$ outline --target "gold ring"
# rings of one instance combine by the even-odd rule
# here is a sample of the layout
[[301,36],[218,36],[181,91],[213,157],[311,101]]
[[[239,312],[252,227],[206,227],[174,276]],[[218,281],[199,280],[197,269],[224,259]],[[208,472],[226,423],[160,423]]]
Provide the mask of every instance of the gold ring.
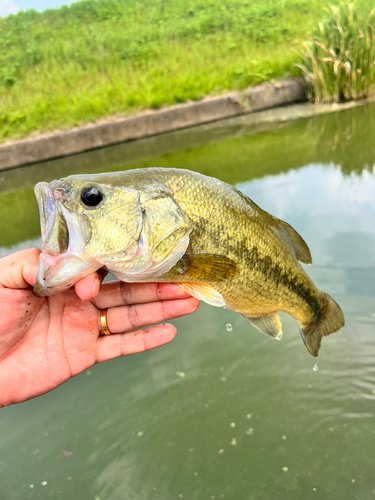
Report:
[[100,315],[102,331],[105,335],[110,335],[111,333],[108,328],[107,319],[107,309],[102,309],[104,310],[100,310]]

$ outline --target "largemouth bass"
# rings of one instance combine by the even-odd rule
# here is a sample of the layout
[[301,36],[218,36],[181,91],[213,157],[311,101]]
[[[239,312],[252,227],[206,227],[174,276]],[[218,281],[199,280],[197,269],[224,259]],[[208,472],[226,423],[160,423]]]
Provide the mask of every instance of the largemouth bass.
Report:
[[214,306],[223,307],[242,314],[246,320],[263,333],[277,339],[281,338],[282,329],[278,311],[283,311],[293,316],[298,322],[302,338],[308,350],[313,356],[317,356],[322,337],[333,333],[344,325],[343,313],[335,301],[328,295],[316,288],[298,261],[311,265],[310,252],[304,240],[289,224],[265,212],[250,199],[235,188],[217,179],[182,169],[149,168],[115,173],[92,175],[75,175],[50,183],[39,183],[35,188],[41,219],[42,250],[34,293],[40,297],[66,290],[83,277],[103,267],[118,279],[128,282],[177,282],[191,295]]

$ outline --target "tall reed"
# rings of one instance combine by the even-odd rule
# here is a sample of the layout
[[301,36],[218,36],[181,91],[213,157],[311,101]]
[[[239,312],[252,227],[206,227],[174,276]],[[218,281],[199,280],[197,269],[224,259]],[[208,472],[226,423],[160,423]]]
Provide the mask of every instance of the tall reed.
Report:
[[305,51],[302,57],[303,63],[297,65],[302,71],[306,84],[308,97],[315,102],[336,102],[357,99],[368,96],[370,86],[374,79],[375,49],[374,31],[375,27],[375,10],[363,15],[353,4],[344,3],[338,6],[329,6],[330,18],[320,22],[314,31],[312,39],[304,44]]

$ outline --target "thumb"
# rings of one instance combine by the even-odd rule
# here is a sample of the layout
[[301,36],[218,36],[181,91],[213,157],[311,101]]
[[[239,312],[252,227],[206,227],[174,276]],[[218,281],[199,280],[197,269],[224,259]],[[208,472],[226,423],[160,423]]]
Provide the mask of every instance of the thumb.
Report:
[[0,288],[20,289],[29,287],[35,284],[40,250],[34,248],[32,249],[23,250],[8,256],[0,260]]

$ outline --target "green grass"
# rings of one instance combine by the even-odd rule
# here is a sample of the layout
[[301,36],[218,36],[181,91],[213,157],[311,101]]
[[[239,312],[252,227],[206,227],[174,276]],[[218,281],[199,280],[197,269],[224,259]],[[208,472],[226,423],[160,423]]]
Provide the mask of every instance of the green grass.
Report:
[[338,6],[330,6],[329,16],[316,27],[312,39],[305,44],[304,62],[300,65],[307,84],[307,91],[310,98],[316,102],[336,102],[363,98],[368,96],[374,77],[375,51],[375,9],[368,12],[372,6],[370,1],[368,4],[357,7],[353,4],[343,3]]
[[279,77],[297,75],[300,70],[294,66],[303,42],[323,15],[328,0],[85,0],[68,7],[39,13],[31,11],[0,19],[0,142],[59,129],[68,129],[74,126],[112,116],[122,116],[148,109],[203,98],[204,96],[241,88]]

